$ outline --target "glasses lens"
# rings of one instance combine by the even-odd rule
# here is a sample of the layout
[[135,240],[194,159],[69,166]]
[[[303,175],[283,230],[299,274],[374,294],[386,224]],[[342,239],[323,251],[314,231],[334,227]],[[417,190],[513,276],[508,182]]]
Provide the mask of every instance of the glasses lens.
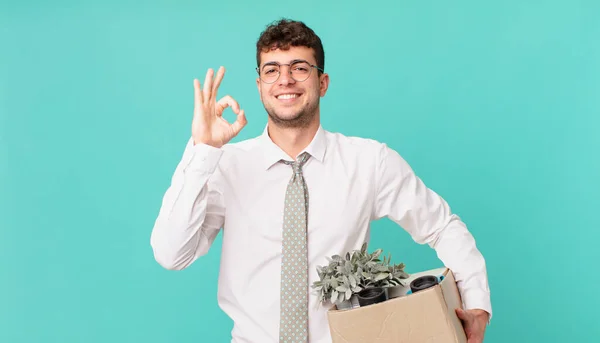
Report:
[[305,62],[296,62],[292,64],[291,69],[292,76],[295,80],[300,82],[306,80],[309,76],[312,68],[309,63]]
[[262,81],[268,83],[272,83],[276,81],[279,75],[279,67],[276,65],[264,65],[260,71],[260,77]]

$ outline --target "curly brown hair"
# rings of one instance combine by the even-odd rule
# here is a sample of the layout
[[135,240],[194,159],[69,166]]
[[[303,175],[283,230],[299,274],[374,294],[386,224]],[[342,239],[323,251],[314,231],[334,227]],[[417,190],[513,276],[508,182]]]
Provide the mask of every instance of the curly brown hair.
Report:
[[324,50],[321,40],[317,34],[303,22],[284,18],[269,24],[261,34],[256,44],[256,52],[257,66],[260,66],[260,56],[261,52],[266,52],[276,49],[286,50],[293,46],[303,46],[313,49],[317,65],[323,71],[325,66]]

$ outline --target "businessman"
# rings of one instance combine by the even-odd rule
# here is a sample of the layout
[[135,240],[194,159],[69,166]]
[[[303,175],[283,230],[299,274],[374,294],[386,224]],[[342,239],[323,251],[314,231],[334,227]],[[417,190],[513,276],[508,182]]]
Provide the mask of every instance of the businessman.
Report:
[[[362,243],[369,240],[371,221],[387,217],[409,233],[416,243],[428,245],[435,249],[441,261],[454,272],[466,309],[457,311],[471,343],[482,342],[492,311],[485,262],[465,224],[451,211],[445,200],[426,186],[397,152],[378,141],[326,131],[320,124],[320,99],[326,95],[330,79],[325,70],[324,50],[320,38],[302,22],[282,19],[269,25],[261,34],[256,45],[257,72],[256,85],[268,117],[267,125],[260,136],[234,143],[230,142],[247,124],[245,112],[231,95],[218,98],[217,94],[226,69],[208,70],[204,81],[194,80],[194,106],[191,135],[165,194],[150,238],[155,258],[166,269],[182,270],[207,253],[219,231],[223,230],[218,296],[219,305],[233,321],[232,343],[300,342],[322,343],[331,342],[325,306],[310,306],[317,301],[309,286],[317,279],[316,266],[326,264],[325,257],[361,248]],[[232,124],[221,116],[228,106],[238,116]]]

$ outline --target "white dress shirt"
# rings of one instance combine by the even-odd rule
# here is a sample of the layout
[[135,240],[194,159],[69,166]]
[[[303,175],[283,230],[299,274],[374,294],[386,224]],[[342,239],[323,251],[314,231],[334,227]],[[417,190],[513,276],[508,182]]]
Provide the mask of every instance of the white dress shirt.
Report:
[[[222,252],[218,288],[218,305],[233,319],[232,343],[278,343],[279,321],[279,295],[283,212],[286,187],[292,175],[292,167],[277,161],[293,160],[272,142],[265,127],[263,135],[217,148],[202,144],[194,145],[190,138],[166,192],[150,239],[157,263],[168,269],[179,270],[185,268],[207,252],[219,231],[223,229]],[[380,142],[329,132],[320,127],[312,142],[305,150],[311,155],[303,168],[309,196],[308,225],[309,285],[318,279],[316,266],[327,264],[326,257],[360,248],[369,238],[371,221],[387,216],[408,232],[416,242],[433,247],[444,265],[453,270],[466,308],[480,308],[492,313],[485,261],[476,247],[474,239],[458,216],[451,213],[448,204],[438,195],[426,187],[397,152]],[[309,286],[309,343],[331,343],[327,317],[328,306],[315,306],[317,299]]]

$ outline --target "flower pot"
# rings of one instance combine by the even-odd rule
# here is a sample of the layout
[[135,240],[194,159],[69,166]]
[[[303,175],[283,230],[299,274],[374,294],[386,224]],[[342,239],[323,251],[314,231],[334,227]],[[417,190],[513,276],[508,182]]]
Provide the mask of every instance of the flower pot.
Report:
[[414,293],[434,286],[438,284],[439,283],[438,278],[432,275],[426,275],[417,278],[410,283],[411,292]]
[[359,305],[357,297],[354,293],[349,300],[346,300],[340,303],[336,304],[336,309],[341,310],[345,310],[359,307]]
[[391,299],[399,297],[406,295],[409,289],[409,287],[405,285],[399,285],[395,286],[389,287],[387,289],[388,299]]
[[353,294],[350,300],[352,304],[352,308],[356,308],[360,307],[360,306],[357,295],[355,294]]
[[344,310],[351,309],[353,306],[350,300],[345,300],[336,304],[336,309],[339,310]]
[[381,287],[375,287],[373,288],[367,288],[363,290],[357,294],[358,301],[360,306],[365,306],[385,301],[387,300],[386,290]]

